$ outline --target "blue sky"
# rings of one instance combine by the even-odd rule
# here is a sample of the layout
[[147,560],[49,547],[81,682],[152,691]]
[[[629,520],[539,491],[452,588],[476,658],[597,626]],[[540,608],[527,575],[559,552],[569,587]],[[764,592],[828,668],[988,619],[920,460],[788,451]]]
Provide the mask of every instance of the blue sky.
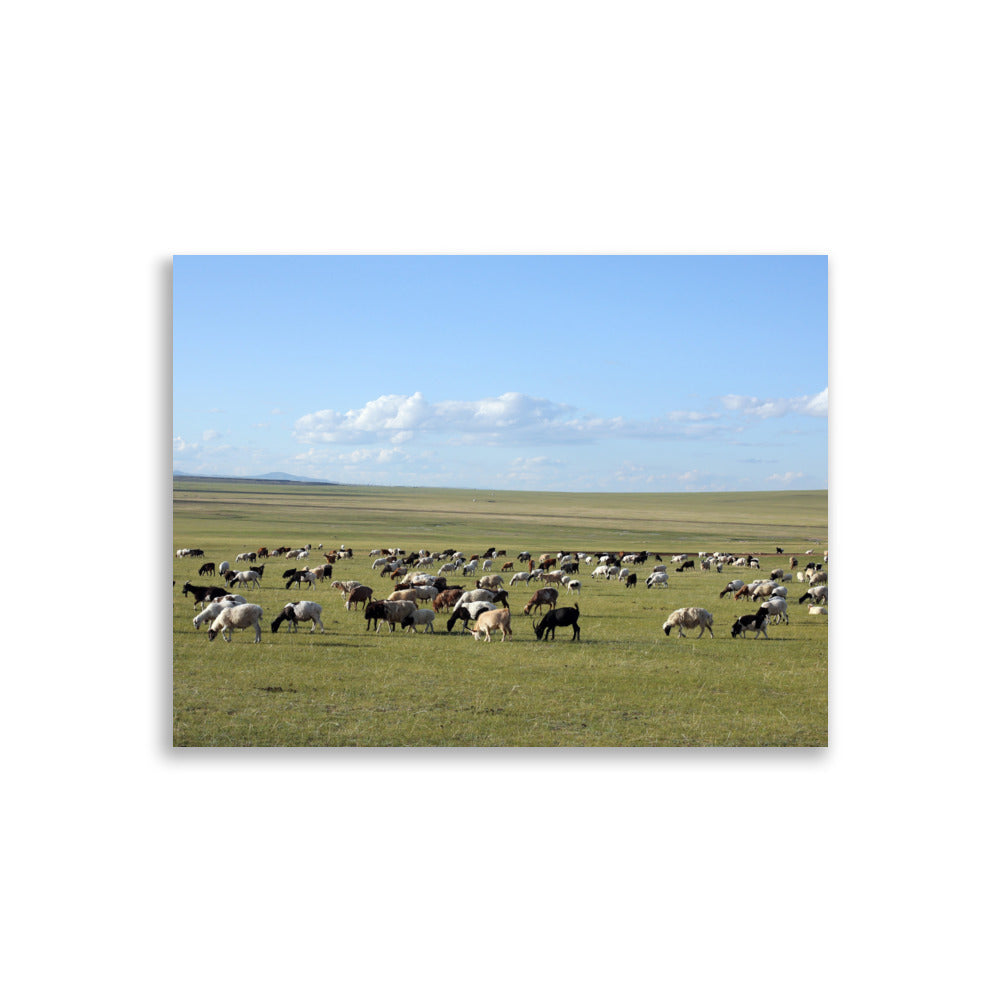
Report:
[[827,488],[827,256],[474,255],[182,256],[173,260],[173,465],[181,473],[252,476],[276,471],[346,483],[502,489],[671,492]]

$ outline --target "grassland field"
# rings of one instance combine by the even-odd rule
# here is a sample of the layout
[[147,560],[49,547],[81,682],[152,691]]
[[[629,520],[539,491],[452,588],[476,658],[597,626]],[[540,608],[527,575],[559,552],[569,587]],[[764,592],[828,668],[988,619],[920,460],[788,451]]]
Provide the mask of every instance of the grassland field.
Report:
[[[811,548],[821,557],[828,544],[828,499],[826,491],[699,494],[576,494],[340,486],[178,478],[174,479],[173,548],[202,547],[205,556],[173,559],[173,729],[175,746],[529,747],[826,746],[828,729],[828,616],[812,616],[797,601],[807,585],[789,583],[789,624],[769,626],[769,639],[731,639],[731,621],[751,607],[718,595],[730,578],[759,579]],[[539,642],[521,609],[538,584],[511,588],[513,639],[486,643],[444,627],[447,615],[437,615],[434,633],[366,631],[362,611],[346,611],[340,592],[321,582],[316,589],[285,588],[284,569],[323,564],[323,551],[351,546],[355,558],[334,565],[334,579],[357,579],[385,597],[393,586],[372,567],[374,548],[458,549],[470,556],[494,545],[515,562],[519,551],[650,551],[663,555],[718,551],[759,554],[760,570],[671,571],[667,588],[644,588],[651,563],[638,567],[638,588],[590,578],[593,567],[580,563],[580,597],[561,596],[559,605],[580,603],[581,642],[570,642],[570,629],[558,630],[555,641]],[[255,645],[252,630],[235,632],[230,644],[193,628],[194,601],[181,593],[184,582],[219,584],[218,577],[198,577],[201,563],[231,561],[243,551],[308,544],[314,548],[308,560],[266,559],[261,589],[242,592],[265,609],[262,642]],[[270,623],[289,599],[320,602],[326,633],[270,631]],[[715,637],[665,636],[661,627],[669,612],[684,606],[703,606],[713,613]],[[475,579],[451,574],[448,583],[472,588]]]

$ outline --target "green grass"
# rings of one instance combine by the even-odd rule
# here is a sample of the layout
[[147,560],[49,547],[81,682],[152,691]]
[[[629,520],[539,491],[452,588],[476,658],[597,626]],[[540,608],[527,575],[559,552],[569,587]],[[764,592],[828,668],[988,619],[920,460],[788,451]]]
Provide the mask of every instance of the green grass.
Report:
[[[825,492],[737,494],[567,494],[315,486],[183,479],[174,481],[174,548],[201,546],[206,558],[174,559],[174,743],[182,746],[825,746],[827,741],[827,616],[810,616],[796,602],[805,585],[789,585],[790,624],[770,627],[771,640],[731,639],[728,626],[747,606],[717,597],[727,579],[765,577],[792,554],[827,547],[827,496]],[[672,573],[667,589],[646,590],[642,582],[650,567],[639,567],[639,588],[590,579],[590,567],[581,566],[581,643],[569,642],[570,630],[558,630],[556,642],[539,643],[521,610],[533,588],[512,590],[513,640],[487,644],[445,629],[446,616],[437,616],[435,634],[365,631],[362,613],[346,611],[338,592],[321,583],[316,591],[285,590],[281,574],[293,561],[267,559],[263,588],[246,596],[263,607],[268,624],[287,600],[315,599],[323,606],[326,634],[264,630],[261,644],[253,644],[253,631],[237,632],[229,645],[192,628],[193,599],[180,594],[184,580],[199,582],[197,566],[261,546],[308,544],[328,548],[350,545],[356,558],[336,564],[335,578],[359,579],[384,596],[392,587],[371,568],[370,548],[458,548],[470,555],[494,544],[514,560],[519,550],[649,550],[663,553],[719,550],[761,553],[760,571]],[[671,610],[690,605],[707,607],[715,615],[715,638],[665,637],[660,626]],[[449,582],[471,587],[474,579],[453,575]],[[324,561],[318,551],[308,565]]]

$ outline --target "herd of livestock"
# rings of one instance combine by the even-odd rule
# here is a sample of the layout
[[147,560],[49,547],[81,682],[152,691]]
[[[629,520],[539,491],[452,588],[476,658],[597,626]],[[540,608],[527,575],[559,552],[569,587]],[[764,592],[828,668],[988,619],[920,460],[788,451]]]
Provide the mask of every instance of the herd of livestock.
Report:
[[[510,597],[515,585],[538,586],[522,610],[531,619],[537,640],[554,639],[556,628],[571,628],[571,641],[581,637],[579,604],[557,606],[561,595],[577,597],[581,592],[581,564],[594,581],[601,579],[636,588],[647,561],[653,565],[643,581],[648,590],[668,587],[671,573],[761,569],[758,555],[725,553],[671,554],[667,563],[662,554],[650,552],[554,552],[534,556],[525,550],[512,558],[495,547],[468,557],[456,550],[406,552],[399,549],[371,549],[372,568],[394,588],[383,598],[375,598],[374,589],[358,580],[334,579],[335,566],[354,559],[354,550],[345,546],[323,553],[323,562],[311,568],[299,569],[294,563],[309,560],[324,546],[261,548],[236,554],[232,562],[202,562],[198,577],[217,577],[225,586],[185,581],[180,595],[194,597],[194,628],[206,625],[210,641],[221,635],[230,642],[233,631],[252,628],[259,643],[264,610],[236,591],[260,589],[266,571],[270,582],[278,575],[285,590],[327,586],[340,592],[347,610],[362,610],[366,628],[379,632],[383,623],[406,630],[432,632],[437,614],[448,614],[446,628],[449,633],[456,627],[488,642],[498,632],[502,642],[512,636]],[[730,630],[732,637],[767,636],[767,626],[788,621],[788,584],[807,585],[797,602],[813,614],[828,613],[827,551],[819,561],[809,549],[804,555],[814,557],[801,568],[796,554],[761,580],[729,579],[718,596],[760,605],[752,613],[736,616]],[[288,601],[270,624],[273,634],[286,622],[289,632],[309,621],[312,631],[324,632],[321,604],[310,600]],[[698,628],[698,639],[707,631],[714,638],[712,612],[697,606],[675,609],[661,626],[666,636]],[[175,552],[176,559],[205,558],[203,548],[182,548]],[[470,586],[453,584],[458,575],[469,579]],[[280,569],[286,559],[292,563],[288,569]],[[534,612],[544,610],[535,625]],[[782,548],[775,553],[784,560]]]

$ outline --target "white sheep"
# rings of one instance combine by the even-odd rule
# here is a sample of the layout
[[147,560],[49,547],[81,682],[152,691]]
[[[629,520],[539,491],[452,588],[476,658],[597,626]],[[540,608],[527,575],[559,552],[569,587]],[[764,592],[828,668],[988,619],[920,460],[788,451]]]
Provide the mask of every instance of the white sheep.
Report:
[[669,579],[668,575],[665,573],[652,573],[646,580],[647,590],[657,585],[665,587],[668,585]]
[[277,617],[271,624],[272,633],[277,632],[282,621],[288,621],[288,631],[297,631],[297,622],[311,621],[310,633],[315,632],[318,624],[320,634],[325,631],[321,618],[322,607],[317,603],[309,601],[300,601],[287,603]]
[[581,581],[578,579],[570,579],[568,580],[564,580],[563,583],[567,590],[574,593],[579,594],[581,593]]
[[219,564],[218,571],[220,577],[231,569],[230,563],[228,561],[224,561]]
[[509,587],[512,587],[515,582],[523,582],[526,587],[531,575],[527,572],[519,572],[512,575],[509,582]]
[[789,623],[787,611],[787,601],[782,597],[772,597],[768,600],[763,602],[760,606],[762,610],[766,610],[773,623],[776,621],[782,621],[787,624]]
[[260,585],[261,575],[254,570],[248,570],[235,573],[234,581],[237,585],[241,585],[245,583],[250,584],[251,588],[256,587],[260,590]]
[[688,607],[675,610],[662,625],[665,635],[669,636],[671,628],[677,627],[679,636],[684,637],[684,628],[701,627],[697,638],[701,638],[706,627],[710,633],[710,637],[714,638],[714,633],[712,627],[714,620],[713,616],[707,609],[695,607]]
[[255,633],[254,643],[261,643],[261,632],[260,623],[263,613],[261,606],[248,603],[232,607],[224,608],[216,617],[209,627],[209,641],[214,640],[221,631],[225,641],[231,642],[231,634],[234,629],[244,629],[253,626]]
[[403,629],[409,628],[416,633],[416,626],[420,625],[424,626],[423,632],[434,632],[433,622],[436,616],[434,611],[428,608],[419,608],[401,622]]
[[194,628],[199,629],[201,624],[213,621],[225,607],[232,607],[247,603],[246,598],[241,595],[233,595],[217,598],[207,604],[193,619]]

